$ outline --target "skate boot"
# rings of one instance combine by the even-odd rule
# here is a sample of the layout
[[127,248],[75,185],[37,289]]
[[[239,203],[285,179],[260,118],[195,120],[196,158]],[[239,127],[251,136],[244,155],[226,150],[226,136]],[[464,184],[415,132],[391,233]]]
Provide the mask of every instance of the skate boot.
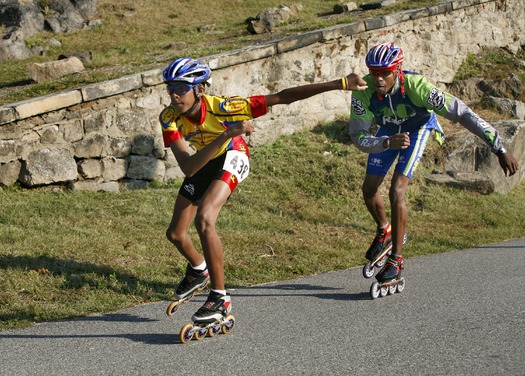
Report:
[[401,256],[396,257],[390,256],[382,270],[376,275],[377,282],[373,283],[370,289],[370,295],[373,300],[379,297],[384,297],[389,294],[391,295],[402,292],[405,286],[405,278],[400,276],[402,268],[404,270],[404,263]]
[[222,295],[213,291],[211,291],[206,302],[192,317],[192,321],[196,323],[212,323],[220,320],[226,316],[231,312],[231,299],[229,294],[225,295]]
[[382,270],[376,275],[376,279],[380,282],[385,282],[400,278],[401,270],[404,269],[404,264],[403,260],[401,256],[394,257],[390,256]]
[[389,224],[383,229],[378,228],[377,231],[376,236],[370,246],[365,255],[366,259],[371,260],[375,259],[384,249],[390,245],[392,240],[391,233],[391,225]]
[[207,268],[203,271],[198,271],[193,269],[189,263],[186,269],[186,274],[176,287],[174,299],[168,308],[166,312],[169,317],[176,313],[179,307],[181,302],[187,302],[191,299],[197,291],[205,288],[209,280],[209,274]]
[[231,299],[229,294],[224,295],[211,291],[206,302],[192,317],[193,322],[183,326],[179,334],[180,343],[189,343],[192,339],[201,340],[207,336],[211,337],[216,335],[220,332],[227,334],[232,331],[236,321],[234,316],[230,314],[231,310]]

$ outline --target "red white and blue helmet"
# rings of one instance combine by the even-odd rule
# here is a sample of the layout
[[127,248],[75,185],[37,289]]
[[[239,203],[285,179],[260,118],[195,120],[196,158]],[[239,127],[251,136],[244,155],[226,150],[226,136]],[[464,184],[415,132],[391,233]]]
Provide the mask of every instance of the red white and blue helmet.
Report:
[[366,64],[369,69],[378,70],[393,70],[402,62],[404,57],[403,50],[392,42],[389,42],[376,45],[370,49],[365,59]]
[[179,58],[171,63],[168,67],[164,69],[163,74],[165,82],[185,82],[193,85],[207,83],[211,77],[211,70],[206,64],[199,62],[201,61],[188,58]]

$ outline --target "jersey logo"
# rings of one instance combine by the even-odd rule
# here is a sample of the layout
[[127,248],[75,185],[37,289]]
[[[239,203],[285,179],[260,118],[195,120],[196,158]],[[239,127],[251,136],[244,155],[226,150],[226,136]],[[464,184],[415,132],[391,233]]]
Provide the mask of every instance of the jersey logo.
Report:
[[363,105],[361,101],[353,97],[352,98],[351,103],[353,110],[354,114],[358,116],[362,116],[362,115],[366,114],[366,110]]
[[162,112],[160,116],[160,122],[163,128],[167,129],[175,118],[176,114],[175,110],[169,107],[166,107]]
[[434,108],[438,110],[441,110],[445,105],[445,93],[441,91],[436,88],[432,88],[432,89],[427,99],[427,103],[428,103]]
[[381,167],[383,163],[382,159],[378,158],[371,158],[370,160],[370,164],[374,166]]
[[221,103],[220,103],[219,107],[221,111],[228,113],[235,113],[240,112],[245,110],[248,105],[247,101],[245,99],[237,98],[228,98],[228,99]]

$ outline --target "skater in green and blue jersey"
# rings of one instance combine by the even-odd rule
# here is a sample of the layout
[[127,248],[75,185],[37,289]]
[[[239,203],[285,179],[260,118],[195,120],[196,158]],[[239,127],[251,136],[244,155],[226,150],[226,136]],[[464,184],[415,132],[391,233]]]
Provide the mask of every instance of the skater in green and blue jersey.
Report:
[[[348,133],[359,150],[369,153],[365,179],[362,188],[364,201],[377,226],[377,233],[365,257],[371,260],[392,242],[392,252],[385,265],[376,277],[381,283],[398,278],[403,267],[402,250],[408,217],[405,201],[405,194],[409,183],[426,147],[432,130],[443,136],[443,132],[436,118],[436,114],[458,123],[483,140],[497,157],[504,174],[509,177],[518,171],[518,163],[511,153],[504,146],[503,141],[498,131],[472,111],[467,105],[454,96],[441,90],[418,73],[402,70],[403,50],[393,43],[381,43],[370,49],[365,60],[370,73],[364,77],[369,89],[353,93]],[[378,190],[394,161],[395,165],[389,193],[391,208],[391,221],[388,221],[383,200]],[[380,126],[376,134],[372,135],[369,130],[373,122]]]

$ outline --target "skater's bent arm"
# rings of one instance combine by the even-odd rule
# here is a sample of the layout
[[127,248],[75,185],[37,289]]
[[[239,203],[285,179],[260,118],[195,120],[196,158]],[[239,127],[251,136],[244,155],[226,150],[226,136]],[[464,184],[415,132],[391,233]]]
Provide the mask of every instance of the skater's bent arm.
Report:
[[244,134],[249,135],[254,132],[254,126],[252,122],[248,121],[241,121],[232,126],[219,135],[212,142],[196,153],[191,155],[185,141],[181,139],[174,141],[169,145],[182,171],[187,177],[191,177],[209,162],[218,152],[225,143],[232,138]]
[[285,89],[278,93],[265,96],[267,107],[279,104],[288,104],[314,96],[328,91],[337,90],[353,90],[355,91],[367,89],[367,83],[360,77],[353,73],[343,78],[327,82],[306,85]]

